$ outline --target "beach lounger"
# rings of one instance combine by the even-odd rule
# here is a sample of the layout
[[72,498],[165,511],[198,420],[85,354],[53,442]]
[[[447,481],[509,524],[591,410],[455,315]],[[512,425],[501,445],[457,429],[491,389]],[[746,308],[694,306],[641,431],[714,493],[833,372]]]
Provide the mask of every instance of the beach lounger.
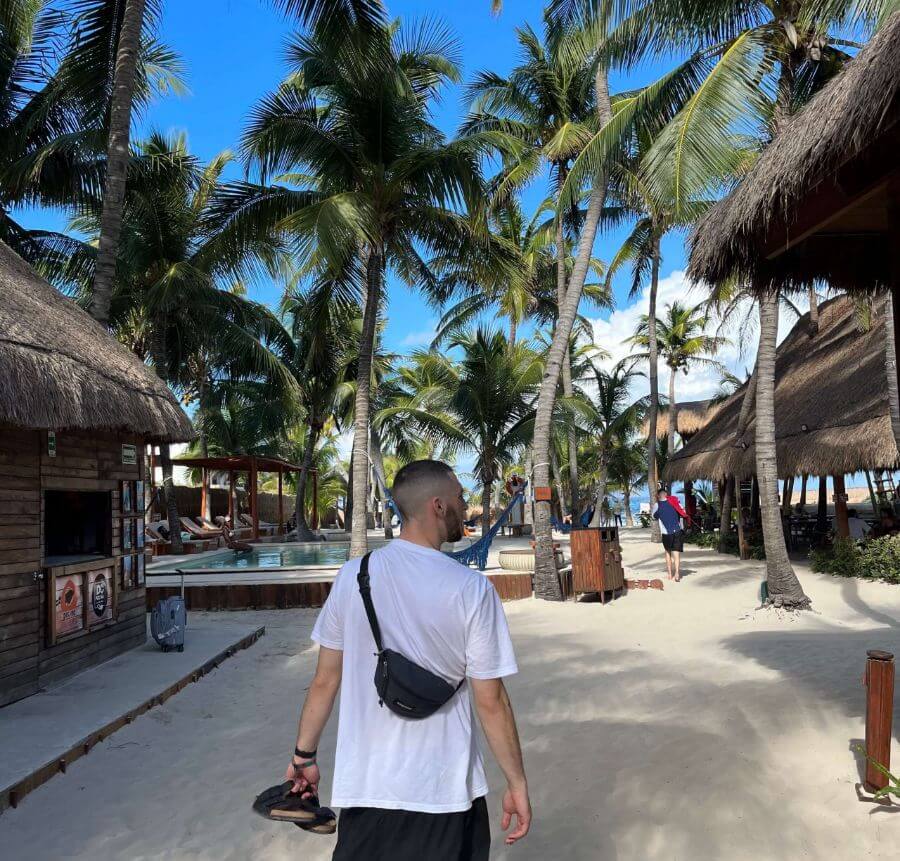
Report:
[[[268,535],[274,535],[279,527],[275,524],[260,520],[259,525],[260,533]],[[252,529],[253,525],[253,521],[249,514],[243,513],[238,516],[241,522],[248,527]]]
[[181,516],[179,519],[185,531],[189,533],[193,537],[200,539],[219,539],[222,535],[222,529],[217,529],[213,530],[203,529],[186,516]]

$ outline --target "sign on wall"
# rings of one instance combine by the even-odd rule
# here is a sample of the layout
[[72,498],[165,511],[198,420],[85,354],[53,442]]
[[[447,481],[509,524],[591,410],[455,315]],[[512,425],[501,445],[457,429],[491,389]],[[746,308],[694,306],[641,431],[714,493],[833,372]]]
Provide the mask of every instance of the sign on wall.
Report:
[[48,431],[47,437],[48,455],[50,457],[56,457],[57,451],[57,446],[56,435],[54,431]]
[[55,587],[56,597],[55,601],[56,615],[56,632],[57,636],[75,632],[83,628],[82,598],[83,594],[83,575],[78,574],[57,577]]
[[87,609],[89,626],[112,620],[113,614],[113,568],[107,568],[89,572],[88,590],[89,602]]
[[122,463],[126,465],[137,465],[137,449],[136,445],[130,444],[122,444]]

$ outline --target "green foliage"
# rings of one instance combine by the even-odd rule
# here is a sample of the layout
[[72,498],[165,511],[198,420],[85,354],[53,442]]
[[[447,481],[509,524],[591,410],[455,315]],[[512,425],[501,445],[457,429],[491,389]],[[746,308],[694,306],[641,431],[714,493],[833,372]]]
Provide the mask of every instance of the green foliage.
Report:
[[893,583],[900,583],[900,536],[887,536],[860,542],[845,538],[837,538],[830,549],[812,551],[810,555],[813,570],[838,576],[881,580]]
[[652,524],[652,518],[650,513],[646,511],[641,510],[638,514],[640,524],[642,528],[650,528]]

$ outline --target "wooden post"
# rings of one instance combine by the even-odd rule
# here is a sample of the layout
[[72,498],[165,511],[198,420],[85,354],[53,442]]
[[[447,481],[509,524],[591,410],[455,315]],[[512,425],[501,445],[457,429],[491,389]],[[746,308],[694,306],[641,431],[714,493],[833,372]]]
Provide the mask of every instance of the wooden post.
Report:
[[279,465],[278,474],[278,525],[276,533],[280,535],[283,531],[284,518],[282,493],[283,487],[283,470]]
[[259,540],[259,534],[258,491],[258,476],[257,461],[255,457],[250,457],[250,473],[249,477],[250,481],[250,497],[251,515],[253,526],[253,540]]
[[201,467],[201,495],[200,514],[202,518],[207,518],[207,506],[208,490],[207,483],[208,473],[206,467]]
[[832,481],[834,493],[835,519],[835,532],[838,537],[848,538],[850,534],[849,529],[848,512],[845,488],[845,483],[844,474],[832,476]]
[[234,471],[229,471],[229,487],[228,510],[228,514],[227,515],[230,528],[235,529],[235,475]]
[[884,788],[888,782],[888,778],[874,767],[872,759],[886,769],[890,770],[890,754],[892,739],[892,719],[895,669],[893,654],[878,650],[868,650],[865,680],[867,691],[866,732],[866,751],[867,757],[865,783],[867,788],[874,791]]
[[317,502],[318,500],[318,492],[317,469],[313,469],[311,472],[313,487],[312,514],[311,515],[311,527],[314,531],[319,528],[319,515]]
[[816,528],[821,540],[827,531],[827,476],[823,475],[818,477],[817,517]]

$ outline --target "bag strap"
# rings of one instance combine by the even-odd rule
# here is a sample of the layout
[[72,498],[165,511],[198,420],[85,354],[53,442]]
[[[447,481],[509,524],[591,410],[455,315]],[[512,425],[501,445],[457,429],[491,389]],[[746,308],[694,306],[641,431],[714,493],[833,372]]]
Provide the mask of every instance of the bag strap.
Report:
[[377,617],[371,597],[369,570],[369,560],[371,551],[362,558],[360,569],[357,578],[359,589],[364,605],[366,613],[379,655],[384,651],[379,623]]

